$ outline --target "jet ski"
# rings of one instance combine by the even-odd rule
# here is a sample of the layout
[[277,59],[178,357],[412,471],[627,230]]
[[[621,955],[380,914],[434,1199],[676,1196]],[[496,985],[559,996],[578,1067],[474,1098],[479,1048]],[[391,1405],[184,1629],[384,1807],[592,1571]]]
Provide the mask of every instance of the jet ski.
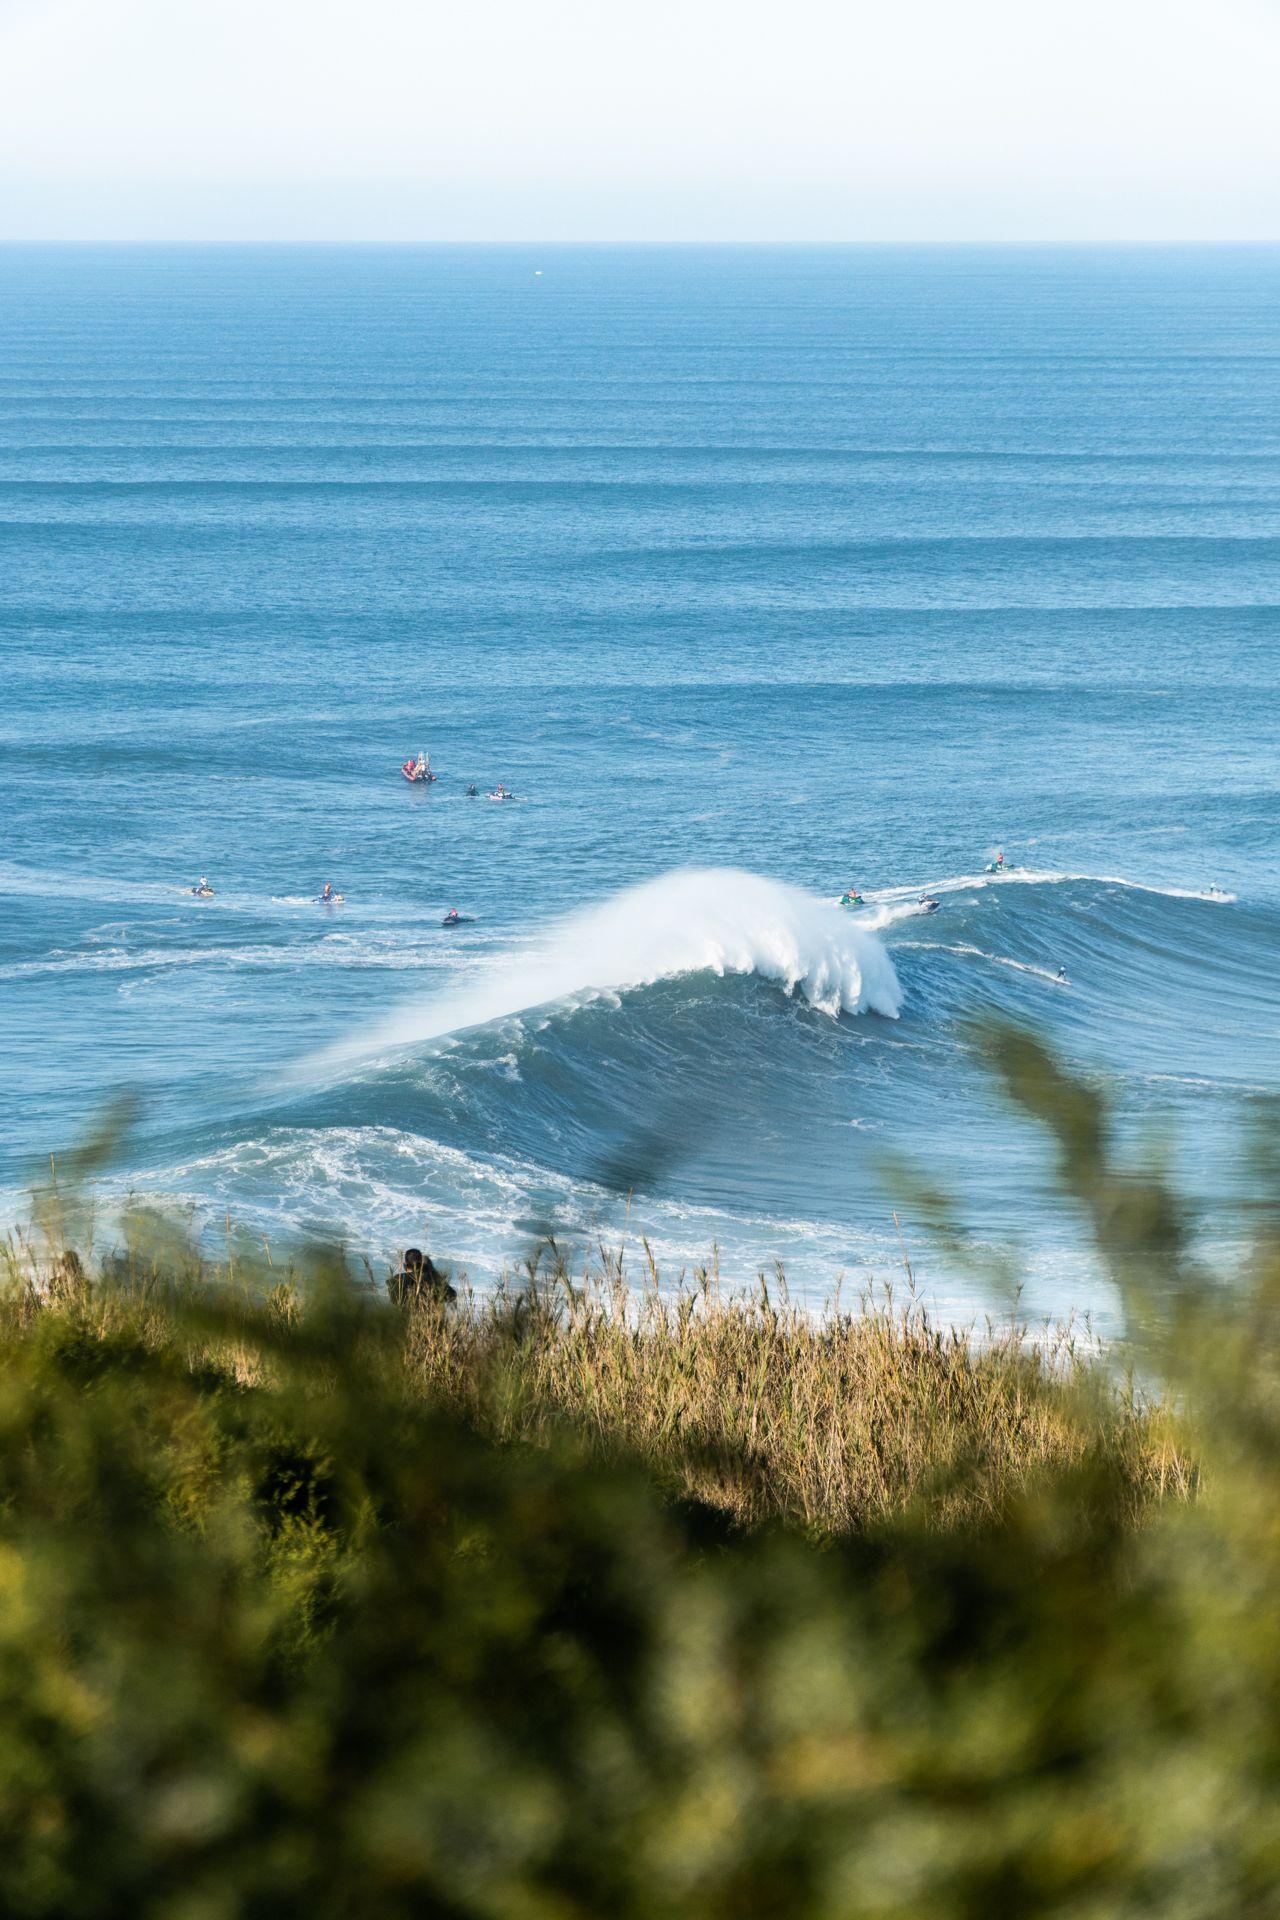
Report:
[[209,899],[214,897],[214,888],[207,886],[193,886],[189,889],[191,896],[202,899]]
[[430,771],[419,772],[408,763],[401,767],[402,776],[411,784],[428,784],[435,783],[438,779],[438,775]]
[[490,801],[507,801],[514,800],[516,796],[510,791],[500,786],[499,788],[488,792],[486,796]]
[[456,914],[446,914],[441,923],[443,929],[472,924],[473,920],[471,916],[464,916]]
[[921,910],[927,914],[932,914],[940,909],[940,900],[930,897],[922,897],[918,903]]
[[839,902],[840,907],[857,908],[865,905],[865,898],[859,893],[855,891],[844,893]]

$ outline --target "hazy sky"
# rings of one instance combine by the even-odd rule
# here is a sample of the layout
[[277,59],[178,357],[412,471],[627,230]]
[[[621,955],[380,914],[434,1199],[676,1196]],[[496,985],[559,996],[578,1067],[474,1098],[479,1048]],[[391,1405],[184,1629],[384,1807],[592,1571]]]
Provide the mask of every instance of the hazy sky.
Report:
[[611,239],[1280,239],[1280,0],[843,0],[153,0],[0,0],[0,238]]

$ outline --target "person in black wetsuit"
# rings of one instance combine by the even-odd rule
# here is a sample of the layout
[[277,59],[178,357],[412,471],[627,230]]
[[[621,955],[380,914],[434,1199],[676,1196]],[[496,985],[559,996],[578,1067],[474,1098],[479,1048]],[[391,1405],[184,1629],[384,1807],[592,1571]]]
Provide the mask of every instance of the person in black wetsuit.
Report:
[[446,1304],[456,1300],[456,1291],[449,1283],[448,1279],[419,1248],[406,1248],[398,1271],[392,1273],[388,1280],[388,1293],[393,1305],[404,1307],[428,1300]]

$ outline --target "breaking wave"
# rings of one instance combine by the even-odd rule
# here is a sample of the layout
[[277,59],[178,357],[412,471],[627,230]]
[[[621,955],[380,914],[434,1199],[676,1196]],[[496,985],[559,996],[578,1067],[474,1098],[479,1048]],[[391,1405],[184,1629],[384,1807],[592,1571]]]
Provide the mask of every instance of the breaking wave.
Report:
[[847,913],[786,883],[734,869],[685,869],[627,889],[603,903],[567,916],[529,947],[486,970],[481,980],[403,1006],[375,1029],[342,1044],[327,1055],[327,1065],[415,1045],[545,1005],[631,989],[688,974],[758,975],[802,996],[813,1008],[831,1015],[873,1013],[896,1019],[902,1006],[902,991],[892,961],[872,931]]

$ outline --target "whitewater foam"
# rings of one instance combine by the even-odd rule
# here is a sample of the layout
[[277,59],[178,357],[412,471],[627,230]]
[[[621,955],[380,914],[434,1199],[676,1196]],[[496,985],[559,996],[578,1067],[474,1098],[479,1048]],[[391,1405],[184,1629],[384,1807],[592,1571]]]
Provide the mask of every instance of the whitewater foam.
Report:
[[1119,875],[1009,867],[1000,870],[951,876],[925,883],[866,890],[864,897],[871,907],[889,907],[910,901],[916,902],[914,911],[923,911],[918,902],[921,895],[938,895],[1010,885],[1056,885],[1072,883],[1087,883],[1110,886],[1172,898],[1201,900],[1215,904],[1235,903],[1237,895],[1224,889],[1211,887],[1197,889],[1135,880]]
[[80,952],[57,949],[38,959],[0,964],[0,981],[13,981],[68,974],[148,973],[196,966],[232,970],[296,970],[302,967],[333,969],[362,967],[399,972],[424,972],[439,968],[440,958],[417,947],[406,947],[399,933],[372,933],[362,938],[338,942],[320,941],[314,944],[214,946],[196,948],[154,947],[136,949],[99,947]]
[[831,1016],[872,1012],[896,1019],[903,996],[892,962],[872,931],[839,909],[786,883],[734,869],[685,869],[627,889],[603,903],[568,916],[532,944],[458,989],[405,1005],[374,1030],[331,1049],[325,1067],[434,1040],[538,1007],[612,994],[686,974],[761,975]]
[[637,1275],[648,1269],[641,1248],[652,1254],[668,1287],[703,1264],[711,1264],[728,1287],[748,1286],[780,1258],[793,1299],[819,1308],[846,1277],[883,1276],[899,1263],[897,1235],[883,1219],[856,1228],[802,1214],[783,1215],[647,1194],[623,1196],[596,1181],[505,1154],[476,1154],[391,1126],[272,1129],[265,1137],[218,1149],[130,1183],[132,1193],[219,1227],[226,1212],[271,1239],[336,1234],[386,1256],[413,1239],[434,1249],[483,1290],[541,1249],[549,1232],[576,1266],[595,1259],[602,1243],[619,1256],[626,1250]]

